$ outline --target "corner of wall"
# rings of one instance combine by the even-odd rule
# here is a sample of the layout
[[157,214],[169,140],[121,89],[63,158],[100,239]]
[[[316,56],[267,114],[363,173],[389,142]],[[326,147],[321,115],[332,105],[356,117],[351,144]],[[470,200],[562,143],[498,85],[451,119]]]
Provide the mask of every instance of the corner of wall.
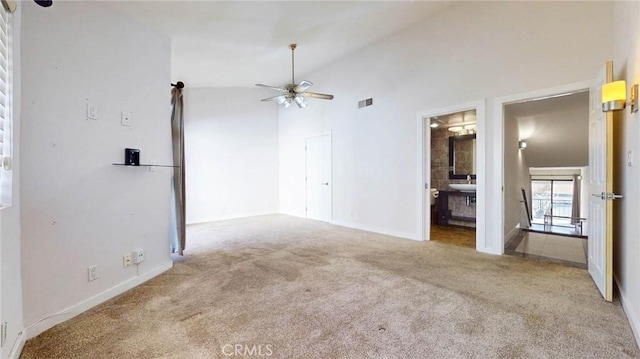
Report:
[[636,344],[640,347],[640,318],[631,305],[630,298],[627,297],[624,292],[620,285],[620,282],[617,275],[614,275],[616,286],[621,304],[629,322],[631,328],[636,340]]
[[173,262],[169,260],[168,262],[158,266],[143,274],[121,283],[100,293],[51,315],[48,316],[26,328],[20,335],[29,339],[34,337],[60,323],[68,320],[91,308],[96,306],[141,284],[155,277],[172,268]]

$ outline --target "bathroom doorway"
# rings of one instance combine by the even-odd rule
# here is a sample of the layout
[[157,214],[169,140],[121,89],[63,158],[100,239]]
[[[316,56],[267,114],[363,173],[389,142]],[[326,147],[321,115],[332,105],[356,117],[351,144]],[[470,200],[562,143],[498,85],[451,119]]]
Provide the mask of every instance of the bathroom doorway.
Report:
[[484,121],[484,100],[471,103],[423,113],[419,115],[419,124],[422,137],[420,172],[422,197],[422,239],[433,240],[473,248],[479,251],[492,253],[491,249],[486,246],[484,234],[484,193],[482,187],[478,187],[478,180],[483,181],[485,156],[483,131]]
[[431,161],[431,181],[430,196],[431,218],[430,239],[459,246],[475,248],[476,213],[477,143],[477,116],[476,109],[429,117],[429,126],[431,133],[431,149],[430,153]]

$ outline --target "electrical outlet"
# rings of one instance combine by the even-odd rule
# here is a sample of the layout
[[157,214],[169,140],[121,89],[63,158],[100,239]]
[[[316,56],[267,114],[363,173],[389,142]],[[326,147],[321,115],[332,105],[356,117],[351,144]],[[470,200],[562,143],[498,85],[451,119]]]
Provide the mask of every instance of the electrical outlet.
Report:
[[98,279],[98,265],[96,264],[88,267],[88,281],[93,281],[97,279]]
[[87,119],[90,120],[97,120],[98,118],[98,110],[96,105],[95,104],[87,103]]
[[123,267],[126,267],[131,266],[132,262],[132,260],[131,253],[126,253],[128,254],[123,255]]
[[133,251],[133,260],[135,264],[138,264],[144,261],[144,252],[142,249],[138,249]]

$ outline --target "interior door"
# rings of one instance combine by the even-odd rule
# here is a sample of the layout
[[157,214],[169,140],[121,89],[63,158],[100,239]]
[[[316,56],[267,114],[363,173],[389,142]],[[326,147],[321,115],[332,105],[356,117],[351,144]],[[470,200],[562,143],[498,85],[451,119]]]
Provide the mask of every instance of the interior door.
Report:
[[331,190],[332,186],[331,179],[331,139],[329,134],[325,135],[307,138],[305,142],[306,162],[306,218],[324,221],[331,221],[332,211],[332,207]]
[[612,229],[613,207],[612,203],[613,195],[613,114],[609,112],[602,112],[601,88],[604,83],[612,81],[613,77],[613,63],[608,61],[596,78],[590,90],[589,139],[589,156],[591,197],[589,203],[588,258],[588,266],[589,272],[605,300],[611,301],[613,292],[613,234]]

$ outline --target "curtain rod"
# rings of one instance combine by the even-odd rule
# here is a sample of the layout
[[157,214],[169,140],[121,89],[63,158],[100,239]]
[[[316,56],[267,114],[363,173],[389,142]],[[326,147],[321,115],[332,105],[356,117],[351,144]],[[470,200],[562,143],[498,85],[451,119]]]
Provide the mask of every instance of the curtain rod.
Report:
[[175,84],[171,83],[171,86],[177,87],[179,89],[185,88],[183,87],[185,86],[184,83],[181,81],[179,81]]

